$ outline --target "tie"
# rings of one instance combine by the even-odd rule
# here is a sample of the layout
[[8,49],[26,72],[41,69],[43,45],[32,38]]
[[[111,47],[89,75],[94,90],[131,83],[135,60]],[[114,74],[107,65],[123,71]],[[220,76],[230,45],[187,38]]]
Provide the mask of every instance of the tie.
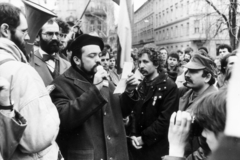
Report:
[[43,56],[43,61],[45,62],[49,60],[51,60],[55,61],[55,58],[57,60],[59,58],[55,56],[57,55],[53,55],[45,54]]

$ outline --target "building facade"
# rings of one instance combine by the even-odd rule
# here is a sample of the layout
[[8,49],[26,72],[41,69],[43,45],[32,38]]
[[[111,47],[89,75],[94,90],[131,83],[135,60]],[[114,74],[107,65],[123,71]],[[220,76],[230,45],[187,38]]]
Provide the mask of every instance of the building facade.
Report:
[[[153,36],[154,42],[158,47],[163,47],[168,48],[169,52],[179,50],[183,50],[188,47],[192,47],[195,51],[198,47],[204,46],[208,49],[211,56],[216,57],[216,47],[220,44],[225,43],[229,43],[229,38],[227,30],[223,31],[219,34],[216,34],[217,32],[227,26],[219,26],[218,21],[220,16],[203,0],[148,0],[145,4],[134,13],[134,28],[133,47],[140,47],[144,44],[139,41],[135,40],[136,38],[145,39],[141,37],[141,31],[142,27],[138,28],[137,21],[139,12],[148,12],[147,10],[141,11],[141,10],[145,9],[144,5],[151,5],[152,10],[151,14],[153,18],[152,25],[153,33],[147,36]],[[146,26],[146,19],[149,17],[142,17],[142,21]],[[222,2],[216,0],[212,0],[221,5]],[[225,8],[223,6],[220,10]],[[151,26],[151,24],[147,25]]]
[[150,43],[154,43],[154,8],[153,6],[154,0],[148,0],[150,1],[146,1],[139,9],[134,12],[133,25],[133,30],[132,28],[133,34],[133,46],[138,48],[146,44]]
[[[88,33],[95,32],[101,37],[102,37],[105,43],[109,42],[109,38],[110,32],[115,31],[115,27],[114,20],[115,22],[114,13],[114,9],[113,5],[114,5],[112,0],[91,0],[89,4],[89,6],[88,4],[89,0],[56,0],[56,7],[57,5],[55,12],[57,13],[58,17],[63,19],[64,20],[69,21],[75,23],[75,22],[80,20],[81,18],[81,29],[84,33]],[[88,6],[86,9],[87,4]]]

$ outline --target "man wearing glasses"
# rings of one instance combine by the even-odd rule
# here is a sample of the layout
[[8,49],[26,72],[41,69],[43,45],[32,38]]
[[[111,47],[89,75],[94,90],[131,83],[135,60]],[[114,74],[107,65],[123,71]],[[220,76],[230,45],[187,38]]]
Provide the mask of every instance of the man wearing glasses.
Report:
[[62,58],[57,54],[59,52],[60,46],[60,41],[59,26],[55,20],[54,19],[50,19],[47,23],[45,23],[39,33],[40,42],[40,46],[38,50],[35,52],[35,56],[34,60],[35,64],[35,68],[43,80],[45,85],[46,86],[47,86],[58,76],[64,72],[70,67],[70,63]]

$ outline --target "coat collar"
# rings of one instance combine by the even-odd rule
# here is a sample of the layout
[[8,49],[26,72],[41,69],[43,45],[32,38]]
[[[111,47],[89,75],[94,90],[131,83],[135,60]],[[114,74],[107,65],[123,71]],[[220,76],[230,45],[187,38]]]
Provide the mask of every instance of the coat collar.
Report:
[[184,94],[183,97],[180,98],[180,100],[179,109],[183,111],[189,109],[191,110],[193,108],[189,106],[192,106],[192,104],[201,98],[208,93],[217,91],[217,88],[214,86],[212,85],[210,86],[202,93],[195,98],[191,103],[190,105],[189,103],[189,99],[193,92],[193,90],[191,89]]
[[[34,63],[39,66],[46,65],[46,64],[42,59],[42,55],[40,53],[40,49],[35,52]],[[64,64],[64,60],[58,55],[60,54],[56,54],[57,59],[59,59],[60,74],[61,74],[69,68],[69,66],[68,66],[66,61]]]
[[42,57],[38,49],[35,53],[34,63],[38,65],[39,66],[40,66],[44,63],[45,64],[42,59]]
[[84,91],[88,91],[90,86],[92,86],[92,82],[91,84],[84,76],[80,74],[80,72],[75,69],[71,66],[64,74],[64,76],[68,78],[73,80],[75,85],[82,89]]
[[[143,83],[145,83],[145,85],[149,86],[149,89],[147,94],[145,98],[144,99],[145,102],[149,100],[149,99],[153,97],[154,91],[154,90],[159,89],[157,90],[162,91],[166,89],[166,84],[168,77],[165,73],[161,72],[160,72],[158,76],[155,78],[153,82],[147,85],[146,81],[144,78]],[[160,84],[164,84],[163,85],[162,87],[156,87]]]
[[8,53],[18,61],[20,61],[24,63],[28,63],[26,58],[22,51],[18,48],[16,44],[10,40],[6,38],[0,38],[0,49],[4,49]]
[[[150,84],[150,86],[155,86],[162,83],[166,83],[168,77],[166,73],[160,72],[159,74]],[[149,84],[146,80],[145,77],[143,81],[147,84]]]

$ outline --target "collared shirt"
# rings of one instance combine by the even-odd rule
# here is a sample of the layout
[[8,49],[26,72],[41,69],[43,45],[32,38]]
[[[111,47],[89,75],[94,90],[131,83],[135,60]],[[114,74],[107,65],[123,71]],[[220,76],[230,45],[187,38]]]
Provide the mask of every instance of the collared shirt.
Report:
[[[54,72],[55,68],[55,62],[54,61],[50,59],[51,60],[46,61],[46,63],[51,72]],[[44,54],[46,55],[48,54],[39,47],[39,52],[41,56],[42,58]],[[55,53],[52,54],[55,55]]]

